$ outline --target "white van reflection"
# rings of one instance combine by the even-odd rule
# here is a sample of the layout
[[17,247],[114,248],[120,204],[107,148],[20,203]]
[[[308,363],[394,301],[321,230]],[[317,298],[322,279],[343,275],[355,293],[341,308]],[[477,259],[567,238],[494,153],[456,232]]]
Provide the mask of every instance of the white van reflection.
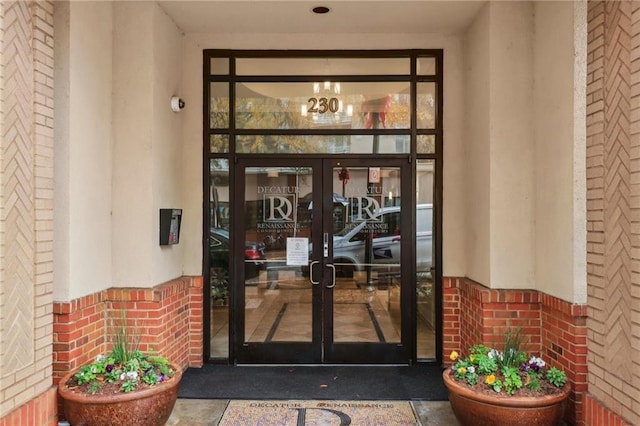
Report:
[[[365,247],[367,238],[372,235],[372,257],[371,262],[375,267],[387,265],[390,269],[399,270],[400,262],[400,206],[382,207],[379,213],[373,220],[350,224],[333,236],[333,263],[336,268],[336,275],[340,277],[353,277],[354,271],[363,271],[366,266]],[[417,272],[429,272],[432,265],[432,231],[433,215],[432,204],[419,204],[416,209],[416,262]]]

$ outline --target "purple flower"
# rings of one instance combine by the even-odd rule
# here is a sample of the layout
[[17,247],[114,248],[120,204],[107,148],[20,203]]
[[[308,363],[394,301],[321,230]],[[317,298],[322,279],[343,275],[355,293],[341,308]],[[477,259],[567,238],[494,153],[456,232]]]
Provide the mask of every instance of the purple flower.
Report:
[[158,382],[162,382],[166,380],[166,375],[162,373],[161,373],[159,377],[158,378]]
[[542,367],[544,367],[545,363],[539,358],[532,357],[529,361],[530,362],[526,362],[521,365],[521,370],[526,371],[533,371],[537,373],[539,373]]
[[111,364],[107,365],[105,369],[107,373],[111,373],[114,368],[115,367]]

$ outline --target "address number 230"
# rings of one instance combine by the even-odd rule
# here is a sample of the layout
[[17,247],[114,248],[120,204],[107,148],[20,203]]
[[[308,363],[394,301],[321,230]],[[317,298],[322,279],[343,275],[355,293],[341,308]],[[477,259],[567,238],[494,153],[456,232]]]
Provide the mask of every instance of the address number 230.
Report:
[[339,100],[336,98],[327,98],[323,97],[319,98],[312,97],[308,99],[308,112],[315,113],[323,114],[328,112],[335,113],[339,111]]

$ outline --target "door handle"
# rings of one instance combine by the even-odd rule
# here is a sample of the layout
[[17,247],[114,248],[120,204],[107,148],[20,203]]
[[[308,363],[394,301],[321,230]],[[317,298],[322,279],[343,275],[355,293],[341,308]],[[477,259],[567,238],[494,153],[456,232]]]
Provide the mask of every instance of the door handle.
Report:
[[314,281],[313,276],[313,267],[315,264],[319,264],[319,261],[312,261],[309,266],[310,281],[313,285],[317,285],[321,283],[318,281]]
[[334,265],[332,264],[327,264],[326,266],[332,269],[332,283],[326,286],[327,289],[330,289],[335,287],[336,283],[336,269]]

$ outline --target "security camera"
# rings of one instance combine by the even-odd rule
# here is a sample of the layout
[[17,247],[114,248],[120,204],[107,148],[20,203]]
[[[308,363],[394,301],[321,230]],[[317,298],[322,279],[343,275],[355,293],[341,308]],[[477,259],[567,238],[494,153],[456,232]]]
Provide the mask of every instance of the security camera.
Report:
[[176,96],[172,96],[170,104],[171,106],[171,110],[174,112],[180,112],[185,106],[185,102],[180,98]]

